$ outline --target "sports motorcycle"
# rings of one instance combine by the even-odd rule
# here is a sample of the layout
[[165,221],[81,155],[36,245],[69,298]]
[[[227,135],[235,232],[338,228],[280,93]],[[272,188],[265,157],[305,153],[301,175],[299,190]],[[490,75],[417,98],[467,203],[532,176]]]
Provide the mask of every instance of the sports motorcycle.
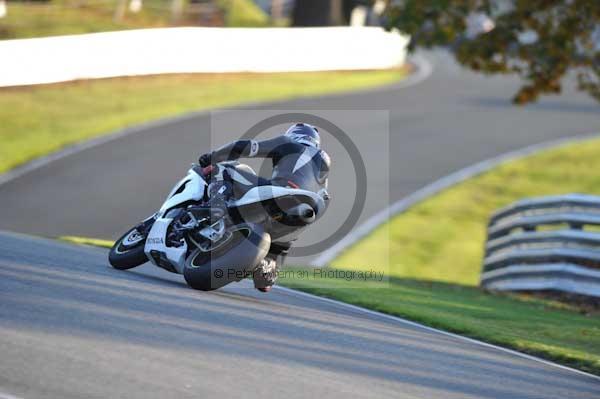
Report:
[[273,186],[259,186],[247,177],[257,175],[251,167],[236,161],[228,161],[202,168],[198,165],[192,165],[185,177],[176,184],[161,207],[156,213],[128,231],[116,241],[109,254],[109,262],[116,269],[124,270],[133,268],[149,261],[155,265],[170,272],[182,274],[191,288],[207,291],[217,289],[250,276],[266,256],[272,243],[294,241],[306,227],[314,222],[324,213],[329,201],[329,195],[325,188],[317,193],[297,188]]

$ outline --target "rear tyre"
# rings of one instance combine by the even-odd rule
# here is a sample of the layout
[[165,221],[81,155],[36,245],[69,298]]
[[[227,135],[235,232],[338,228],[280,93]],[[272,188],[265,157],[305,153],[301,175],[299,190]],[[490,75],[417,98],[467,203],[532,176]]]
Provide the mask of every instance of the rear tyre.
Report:
[[109,256],[109,262],[115,269],[124,270],[130,269],[138,266],[148,261],[148,259],[144,252],[144,248],[146,239],[145,235],[138,231],[137,227],[134,227],[118,239],[110,251]]
[[208,291],[220,288],[232,282],[239,281],[246,277],[260,262],[267,255],[271,241],[270,235],[259,225],[253,224],[239,224],[227,242],[210,252],[205,252],[199,249],[193,251],[186,260],[184,268],[184,277],[189,286],[197,290]]

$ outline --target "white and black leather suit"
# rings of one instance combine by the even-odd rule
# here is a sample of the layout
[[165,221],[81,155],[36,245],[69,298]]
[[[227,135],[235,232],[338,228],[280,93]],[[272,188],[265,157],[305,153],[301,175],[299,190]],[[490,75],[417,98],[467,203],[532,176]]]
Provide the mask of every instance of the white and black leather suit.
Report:
[[[220,162],[237,160],[241,158],[269,158],[272,162],[272,179],[266,179],[244,170],[236,170],[254,185],[263,186],[277,186],[297,188],[318,193],[327,188],[328,178],[331,162],[329,155],[323,150],[299,143],[287,136],[282,135],[275,138],[261,141],[251,140],[240,140],[232,142],[221,147],[209,154],[210,163],[215,164]],[[270,254],[273,258],[286,254],[292,243],[272,243]],[[284,260],[280,259],[278,263]]]

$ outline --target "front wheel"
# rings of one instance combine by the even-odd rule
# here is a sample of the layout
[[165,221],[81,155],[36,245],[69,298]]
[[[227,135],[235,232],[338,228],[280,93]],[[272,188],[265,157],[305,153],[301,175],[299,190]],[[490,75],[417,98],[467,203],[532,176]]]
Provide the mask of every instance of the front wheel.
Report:
[[138,266],[148,261],[148,259],[144,251],[146,237],[144,233],[139,231],[139,226],[131,229],[116,241],[109,254],[109,262],[115,269],[124,270],[130,269]]

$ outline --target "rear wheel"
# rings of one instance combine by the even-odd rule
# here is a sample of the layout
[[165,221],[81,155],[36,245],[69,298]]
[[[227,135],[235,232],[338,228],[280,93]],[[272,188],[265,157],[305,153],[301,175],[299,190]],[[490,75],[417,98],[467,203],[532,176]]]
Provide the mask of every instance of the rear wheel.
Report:
[[144,252],[146,237],[144,233],[138,230],[138,226],[130,230],[116,241],[109,254],[109,263],[115,268],[121,270],[127,270],[138,266],[148,261],[148,259]]
[[205,291],[215,290],[235,281],[239,281],[247,276],[266,255],[271,243],[270,235],[264,231],[260,225],[250,224],[242,224],[235,227],[227,241],[209,252],[196,249],[186,259],[184,270],[184,276],[186,281],[192,288]]

